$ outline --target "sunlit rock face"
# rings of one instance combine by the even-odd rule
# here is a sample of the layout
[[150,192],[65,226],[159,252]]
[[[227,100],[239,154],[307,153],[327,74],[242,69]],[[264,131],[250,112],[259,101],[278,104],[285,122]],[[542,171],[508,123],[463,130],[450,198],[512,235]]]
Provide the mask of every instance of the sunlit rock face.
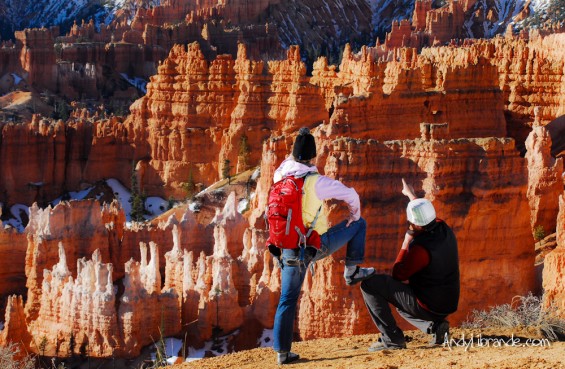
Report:
[[[452,226],[459,243],[462,291],[459,311],[449,318],[454,325],[465,319],[471,310],[508,302],[514,297],[535,289],[533,226],[557,227],[559,247],[546,258],[544,281],[547,304],[560,303],[562,295],[562,210],[557,217],[556,196],[563,194],[560,163],[546,154],[549,143],[543,125],[563,112],[563,80],[562,37],[556,35],[528,40],[504,38],[429,49],[366,47],[356,54],[346,46],[339,69],[320,57],[310,76],[298,48],[292,47],[281,60],[258,60],[241,44],[236,57],[224,54],[209,60],[197,43],[174,47],[151,79],[145,96],[135,101],[126,120],[74,116],[76,121],[66,123],[35,117],[29,124],[3,124],[0,157],[2,203],[32,205],[24,234],[8,229],[0,231],[1,266],[7,282],[0,290],[7,299],[5,325],[0,340],[20,342],[33,353],[39,350],[30,342],[45,339],[49,355],[65,356],[88,348],[94,357],[135,356],[159,334],[182,335],[190,329],[190,344],[197,345],[213,338],[216,326],[227,332],[244,329],[249,322],[271,329],[280,291],[280,269],[263,247],[267,234],[262,217],[274,170],[291,151],[297,128],[308,125],[316,138],[318,155],[315,162],[320,172],[355,188],[360,195],[362,214],[368,223],[365,264],[389,273],[406,229],[406,198],[400,194],[402,177],[414,184],[417,194],[433,201],[439,216]],[[147,194],[178,197],[186,196],[183,187],[190,175],[205,188],[220,179],[224,162],[230,159],[236,173],[258,166],[261,172],[246,194],[235,185],[222,185],[201,194],[199,202],[219,194],[217,202],[207,202],[200,213],[184,204],[145,224],[126,224],[126,214],[117,203],[102,206],[94,200],[63,202],[53,207],[45,206],[60,193],[103,178],[115,178],[128,185],[134,167],[141,187]],[[314,275],[307,275],[299,305],[296,329],[301,339],[375,332],[357,289],[346,286],[342,277],[344,250],[316,264]],[[520,157],[517,141],[507,135],[528,126],[527,158]],[[325,206],[333,225],[345,218],[343,204],[329,201]],[[251,149],[246,163],[241,159],[240,146],[244,135]],[[249,201],[249,211],[237,210],[243,200]]]

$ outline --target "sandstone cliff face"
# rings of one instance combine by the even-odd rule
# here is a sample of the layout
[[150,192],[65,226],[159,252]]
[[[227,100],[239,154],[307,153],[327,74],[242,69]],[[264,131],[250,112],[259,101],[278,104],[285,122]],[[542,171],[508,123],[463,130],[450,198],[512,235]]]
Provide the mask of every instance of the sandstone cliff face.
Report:
[[22,296],[12,295],[7,297],[7,301],[5,317],[4,328],[0,334],[0,344],[5,345],[11,342],[19,346],[21,354],[30,346],[33,338],[29,333],[25,322],[24,305]]
[[[0,296],[22,295],[25,294],[26,279],[25,272],[25,262],[27,246],[27,240],[13,228],[11,229],[4,229],[0,230],[0,255],[3,255],[0,259],[0,279],[3,281],[0,285]],[[3,301],[2,312],[5,306]]]
[[[149,82],[147,95],[133,104],[131,108],[132,114],[126,123],[135,134],[134,141],[139,143],[136,155],[142,157],[146,151],[151,159],[143,181],[148,191],[160,193],[163,185],[180,195],[180,184],[188,179],[191,169],[196,183],[203,179],[218,178],[222,170],[221,165],[226,158],[233,163],[238,163],[239,142],[244,134],[248,137],[252,153],[273,130],[292,131],[299,127],[321,121],[327,117],[323,100],[317,88],[310,83],[306,75],[306,66],[300,59],[299,50],[293,47],[289,50],[286,61],[269,61],[267,76],[263,70],[263,62],[249,61],[245,47],[241,46],[235,61],[228,55],[223,55],[208,63],[198,45],[194,43],[186,48],[178,46],[173,48],[169,57],[159,68],[159,73]],[[251,155],[249,164],[254,165],[260,158],[256,153]]]
[[19,31],[15,34],[17,47],[21,48],[20,57],[20,61],[22,68],[27,74],[26,78],[29,84],[41,88],[51,90],[55,90],[56,64],[53,37],[51,30],[42,28],[44,29],[35,29]]
[[61,242],[58,247],[59,260],[52,270],[45,270],[42,285],[40,307],[37,318],[29,322],[29,332],[42,340],[46,339],[45,354],[52,356],[66,355],[82,352],[91,352],[96,356],[110,356],[117,345],[116,339],[120,337],[117,325],[115,310],[115,300],[112,281],[112,265],[101,263],[101,256],[98,250],[93,253],[92,260],[80,259],[77,262],[76,280],[68,268],[65,250]]
[[543,278],[544,300],[545,306],[553,310],[560,318],[565,318],[565,278],[564,274],[565,266],[565,197],[562,193],[559,198],[559,213],[557,219],[557,247],[546,256],[544,261]]
[[[87,344],[94,356],[135,355],[163,328],[167,335],[182,333],[187,324],[196,332],[190,343],[199,344],[212,337],[216,325],[228,333],[251,320],[271,329],[280,290],[280,270],[263,247],[266,233],[262,216],[274,170],[291,150],[296,129],[301,126],[313,127],[318,151],[316,163],[321,172],[356,188],[362,200],[362,213],[368,222],[366,264],[389,272],[405,231],[405,197],[400,194],[401,177],[415,184],[418,194],[433,200],[439,214],[453,227],[459,242],[463,291],[459,312],[452,317],[453,325],[463,320],[471,309],[508,302],[513,297],[534,289],[533,255],[527,169],[551,167],[542,129],[534,129],[529,167],[517,152],[515,141],[506,137],[505,104],[528,117],[532,113],[526,98],[541,104],[540,85],[552,86],[546,105],[540,105],[539,121],[557,113],[563,84],[557,50],[543,54],[556,63],[542,61],[533,50],[526,52],[530,64],[518,69],[502,60],[515,60],[519,48],[540,47],[551,40],[525,41],[496,40],[418,51],[409,47],[389,52],[379,46],[355,54],[347,47],[339,69],[320,58],[310,79],[297,47],[289,49],[286,59],[266,62],[254,60],[242,44],[236,58],[224,54],[209,62],[196,44],[174,47],[149,84],[147,95],[135,102],[125,123],[115,118],[99,120],[76,113],[69,124],[34,119],[30,125],[3,125],[0,159],[6,201],[30,203],[51,195],[108,176],[129,184],[131,160],[136,160],[141,187],[150,194],[182,195],[181,185],[192,171],[196,182],[212,183],[219,177],[224,159],[238,164],[239,141],[245,134],[252,149],[249,166],[260,164],[261,174],[249,211],[242,216],[235,210],[240,199],[230,194],[215,214],[198,214],[179,208],[150,223],[126,228],[124,212],[115,205],[101,207],[95,200],[63,203],[51,208],[32,207],[26,234],[0,233],[0,241],[27,247],[25,270],[27,292],[25,308],[17,298],[8,302],[6,337],[48,336],[50,353],[79,352]],[[306,279],[296,329],[302,339],[374,332],[358,290],[344,285],[341,263],[345,250],[317,264],[315,274]],[[541,199],[550,199],[559,177],[557,171],[544,173],[529,188]],[[560,301],[558,249],[546,262],[547,271],[554,270],[558,277],[546,282],[549,300]],[[326,203],[333,224],[343,219],[343,205]],[[22,277],[21,253],[8,273],[13,279]],[[23,190],[29,182],[43,182],[39,192],[30,194]],[[537,219],[551,206],[538,202]],[[519,82],[535,76],[544,82],[533,80],[521,90]],[[5,286],[6,293],[25,293],[20,284],[16,292]],[[560,45],[557,36],[548,45]],[[60,241],[66,251],[59,253]]]
[[[495,68],[476,51],[447,48],[427,49],[419,56],[415,49],[398,49],[392,61],[384,62],[379,61],[379,51],[375,48],[364,48],[356,56],[346,47],[340,67],[333,84],[325,88],[334,90],[335,94],[325,91],[326,101],[333,98],[334,111],[331,117],[332,127],[337,129],[334,133],[386,140],[418,137],[419,133],[419,124],[423,122],[438,123],[449,122],[451,137],[497,137],[505,135],[504,118],[502,111],[502,96],[498,90]],[[328,67],[324,64],[316,64],[314,84],[323,80],[317,75],[327,73]],[[460,106],[463,99],[465,107]]]
[[[447,131],[436,128],[435,138],[427,133],[423,139],[379,142],[327,135],[334,130],[331,124],[319,126],[316,135],[318,146],[317,166],[327,175],[340,178],[347,185],[355,187],[362,200],[362,214],[369,222],[367,237],[366,264],[375,266],[379,271],[389,271],[394,261],[405,230],[405,211],[406,201],[400,193],[402,176],[413,183],[421,183],[418,193],[433,200],[439,215],[452,226],[458,238],[462,277],[462,294],[459,312],[453,315],[452,322],[464,320],[468,312],[485,304],[495,304],[510,300],[515,294],[522,294],[534,288],[534,275],[532,265],[534,257],[533,243],[528,220],[529,208],[525,196],[527,183],[525,163],[515,151],[513,140],[496,138],[458,139],[446,140]],[[302,338],[323,337],[372,331],[372,324],[362,304],[359,290],[346,287],[342,275],[343,271],[338,261],[344,258],[345,252],[341,251],[317,264],[315,276],[307,277],[298,315],[297,329]],[[263,168],[280,162],[287,153],[286,141],[282,139],[270,143],[266,148]],[[261,176],[255,204],[260,209],[266,202],[266,196],[259,188],[268,188],[271,176]],[[328,209],[333,222],[342,221],[344,213],[333,203]],[[493,257],[492,243],[494,239],[500,240],[501,244],[516,245],[515,249],[499,247]],[[489,279],[501,294],[495,297],[486,292],[485,285]],[[319,310],[330,312],[318,320],[311,317],[320,315]],[[514,217],[502,216],[510,209]],[[507,287],[498,289],[501,282]],[[521,272],[513,273],[514,268],[518,268]]]
[[17,124],[0,122],[1,137],[0,158],[0,174],[3,179],[0,189],[0,200],[5,204],[20,203],[30,205],[36,201],[42,206],[46,206],[48,202],[58,197],[66,191],[80,189],[83,184],[92,184],[103,178],[115,178],[124,183],[130,183],[130,169],[133,158],[133,149],[127,139],[128,134],[118,118],[106,119],[92,122],[92,119],[73,119],[65,124],[61,121],[55,121],[34,115],[30,123]]
[[532,32],[529,41],[521,40],[495,39],[490,43],[479,42],[477,46],[483,49],[488,48],[495,52],[490,53],[493,64],[498,67],[500,87],[504,95],[508,134],[516,139],[520,150],[524,152],[523,143],[530,131],[532,122],[536,120],[535,109],[538,111],[537,118],[542,126],[565,113],[562,108],[564,85],[563,45],[565,41],[562,34],[558,34],[542,37]]
[[[534,120],[534,107],[540,107],[540,124],[546,124],[564,113],[562,106],[563,86],[563,36],[558,34],[552,34],[541,37],[538,31],[524,32],[516,39],[511,33],[504,38],[499,37],[491,40],[470,40],[470,54],[485,56],[492,65],[497,67],[500,87],[504,95],[505,114],[507,121],[508,134],[517,140],[517,146],[521,152],[526,153],[523,144]],[[449,1],[447,6],[437,9],[432,9],[431,0],[416,1],[411,23],[407,20],[393,22],[391,31],[386,35],[384,44],[380,49],[388,51],[401,47],[412,47],[420,49],[424,46],[442,45],[451,40],[461,38],[463,33],[476,36],[485,32],[490,35],[502,32],[496,29],[520,12],[513,10],[517,5],[512,3],[496,4],[490,1],[477,3],[473,1],[463,2]],[[485,5],[491,19],[485,20],[486,14]],[[424,50],[435,52],[442,49],[433,48]],[[382,51],[377,54],[381,57],[387,53]]]
[[[298,48],[290,48],[286,60],[266,63],[251,59],[247,48],[241,45],[236,59],[223,55],[209,62],[197,45],[174,48],[149,85],[147,95],[134,103],[131,108],[132,114],[123,125],[117,117],[108,120],[78,119],[67,125],[34,118],[30,127],[4,125],[0,157],[6,181],[2,190],[3,202],[31,204],[34,200],[41,203],[57,196],[65,189],[77,189],[82,182],[91,183],[103,177],[112,177],[129,184],[129,166],[140,159],[146,167],[141,184],[154,194],[179,198],[185,194],[181,187],[192,171],[196,182],[207,184],[218,178],[225,158],[237,167],[239,146],[243,135],[247,137],[251,150],[249,165],[259,163],[261,142],[274,131],[290,132],[301,125],[311,126],[331,119],[335,133],[385,140],[418,137],[420,122],[449,123],[451,137],[500,137],[508,134],[517,139],[517,147],[524,152],[522,143],[529,131],[528,123],[534,120],[533,107],[539,105],[541,124],[546,123],[560,114],[563,85],[562,63],[558,49],[562,42],[556,35],[530,41],[499,39],[475,42],[459,48],[449,47],[426,49],[419,55],[414,49],[387,50],[382,47],[364,48],[356,55],[347,46],[338,71],[322,59],[315,64],[312,78],[306,76],[306,65],[300,60]],[[21,155],[24,146],[34,148],[30,154]],[[41,187],[28,188],[28,183],[44,183]],[[25,166],[24,175],[18,176],[20,165]],[[47,156],[47,166],[38,165]],[[542,98],[541,87],[548,97]]]
[[531,213],[531,222],[532,231],[537,227],[541,226],[546,234],[551,234],[556,226],[557,216],[559,209],[559,197],[563,191],[563,167],[562,158],[556,159],[551,156],[551,138],[547,129],[534,123],[532,130],[526,141],[526,158],[528,162],[528,192],[527,194],[530,205]]
[[444,6],[436,9],[432,8],[433,4],[432,0],[415,1],[412,16],[412,21],[405,19],[398,21],[393,21],[391,29],[385,38],[385,47],[389,48],[408,47],[414,47],[420,49],[426,46],[434,46],[443,45],[452,40],[463,38],[464,34],[464,28],[466,4],[461,1],[447,1]]

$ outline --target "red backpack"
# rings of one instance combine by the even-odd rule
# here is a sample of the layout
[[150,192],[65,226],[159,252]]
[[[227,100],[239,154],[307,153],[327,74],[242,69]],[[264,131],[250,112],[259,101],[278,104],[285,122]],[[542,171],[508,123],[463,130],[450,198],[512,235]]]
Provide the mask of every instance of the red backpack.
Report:
[[312,230],[318,217],[317,214],[310,229],[306,229],[303,222],[302,213],[302,198],[304,181],[306,177],[296,178],[291,176],[287,176],[272,185],[269,193],[267,211],[266,209],[265,216],[269,231],[269,237],[266,244],[270,251],[276,256],[280,255],[280,249],[294,249],[299,247],[312,246],[319,250],[320,244],[320,239],[318,233]]

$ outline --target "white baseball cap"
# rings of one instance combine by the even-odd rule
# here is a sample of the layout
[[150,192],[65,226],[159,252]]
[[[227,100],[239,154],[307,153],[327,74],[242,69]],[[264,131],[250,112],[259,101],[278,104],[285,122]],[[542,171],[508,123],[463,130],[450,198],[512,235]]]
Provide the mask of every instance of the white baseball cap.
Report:
[[411,223],[418,226],[425,226],[429,224],[436,219],[436,214],[435,209],[430,201],[426,199],[420,198],[419,199],[415,199],[409,202],[406,210],[407,214],[407,220]]

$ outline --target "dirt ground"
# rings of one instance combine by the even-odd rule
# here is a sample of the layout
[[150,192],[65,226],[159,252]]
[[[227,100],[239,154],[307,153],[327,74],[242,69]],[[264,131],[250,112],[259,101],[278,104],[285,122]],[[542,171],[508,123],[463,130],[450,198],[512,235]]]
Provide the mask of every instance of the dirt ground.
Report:
[[[407,349],[374,353],[368,353],[367,348],[379,335],[366,335],[341,338],[323,339],[293,343],[293,351],[302,356],[299,361],[283,366],[287,368],[315,369],[320,368],[359,369],[371,368],[380,369],[413,369],[474,368],[505,369],[510,368],[565,369],[565,342],[540,341],[536,334],[523,330],[486,330],[452,329],[452,347],[427,347],[429,336],[419,332],[407,332],[406,335],[412,339],[407,345]],[[278,368],[273,350],[268,348],[260,348],[213,358],[207,358],[190,363],[179,364],[169,368],[182,369],[196,368],[201,369],[234,368],[261,369]],[[482,337],[482,347],[478,339]],[[486,339],[490,339],[487,346]],[[509,345],[504,346],[503,341]]]

